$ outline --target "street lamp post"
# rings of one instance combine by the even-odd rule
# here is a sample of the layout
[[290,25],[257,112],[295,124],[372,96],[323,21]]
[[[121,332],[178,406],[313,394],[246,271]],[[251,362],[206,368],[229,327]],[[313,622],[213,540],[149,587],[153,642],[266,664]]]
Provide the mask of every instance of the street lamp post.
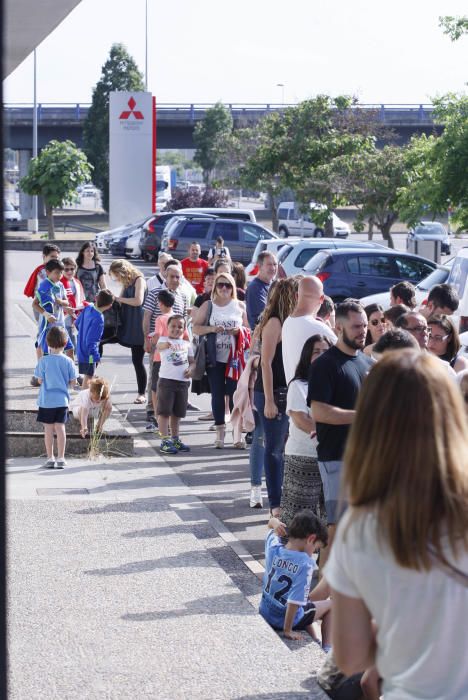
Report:
[[[33,145],[32,154],[33,158],[37,158],[38,152],[38,135],[37,112],[37,72],[36,49],[34,49],[33,56],[33,104],[34,102],[33,111]],[[33,194],[32,201],[32,218],[30,224],[30,228],[33,233],[38,233],[38,196]]]
[[284,91],[285,85],[282,83],[278,83],[277,86],[281,88],[281,104],[284,105]]

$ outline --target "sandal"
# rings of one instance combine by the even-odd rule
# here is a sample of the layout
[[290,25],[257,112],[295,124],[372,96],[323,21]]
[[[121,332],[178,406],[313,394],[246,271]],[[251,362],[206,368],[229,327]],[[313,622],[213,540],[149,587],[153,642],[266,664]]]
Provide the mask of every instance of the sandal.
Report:
[[146,403],[146,396],[140,395],[138,395],[136,399],[135,399],[133,403],[136,404],[142,404]]

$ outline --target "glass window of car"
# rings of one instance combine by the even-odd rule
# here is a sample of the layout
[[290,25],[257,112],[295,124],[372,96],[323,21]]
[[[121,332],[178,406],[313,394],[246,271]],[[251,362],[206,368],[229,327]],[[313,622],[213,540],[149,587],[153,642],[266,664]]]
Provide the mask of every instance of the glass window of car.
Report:
[[237,223],[231,223],[227,221],[218,221],[215,225],[213,232],[213,239],[221,235],[225,241],[239,241],[239,228]]
[[297,256],[294,263],[294,266],[301,269],[304,268],[307,263],[322,249],[317,247],[311,248],[306,248],[301,251]]
[[366,276],[389,277],[393,277],[397,276],[397,272],[392,260],[390,257],[383,255],[369,255],[365,256],[358,256],[359,268],[359,274]]
[[455,287],[455,288],[461,300],[464,296],[468,273],[468,258],[458,257],[455,260],[447,282]]
[[242,227],[243,237],[246,242],[256,243],[260,240],[271,238],[270,234],[266,230],[259,226],[252,224],[244,224]]
[[179,238],[192,238],[193,240],[197,240],[201,238],[206,238],[209,229],[212,221],[186,221],[184,226],[181,227],[179,234]]
[[437,222],[431,222],[415,226],[414,231],[415,235],[443,235],[446,233],[443,225]]
[[330,257],[330,252],[325,250],[317,252],[311,259],[307,267],[307,272],[310,274],[316,274],[322,270],[334,260]]
[[293,246],[291,245],[284,245],[281,249],[278,255],[278,263],[282,263],[288,257],[289,253],[293,250]]
[[428,275],[434,268],[423,261],[416,260],[411,258],[401,257],[396,257],[395,261],[399,271],[400,277],[405,280],[412,281],[418,281]]
[[287,219],[288,217],[288,213],[289,209],[287,207],[283,207],[278,209],[278,219]]
[[[433,286],[447,282],[447,279],[450,273],[450,270],[444,262],[444,267],[438,268],[434,270],[426,277],[418,283],[417,288],[423,291],[430,291]],[[452,263],[453,265],[453,258]]]
[[358,256],[354,257],[348,258],[347,263],[347,267],[349,272],[353,274],[360,274],[359,263]]

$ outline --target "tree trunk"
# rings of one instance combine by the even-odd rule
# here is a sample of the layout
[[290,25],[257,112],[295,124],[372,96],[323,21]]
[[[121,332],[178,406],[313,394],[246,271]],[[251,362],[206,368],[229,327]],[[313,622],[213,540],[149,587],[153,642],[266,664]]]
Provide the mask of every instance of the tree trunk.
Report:
[[272,214],[272,228],[274,232],[278,233],[278,214],[276,202],[273,193],[273,189],[267,189],[267,193],[270,201]]
[[48,224],[48,236],[49,240],[55,240],[55,233],[53,215],[53,209],[50,205],[46,203],[46,213]]
[[375,223],[375,219],[371,216],[368,220],[368,240],[373,240],[373,235]]
[[386,220],[383,224],[379,226],[383,238],[387,243],[389,248],[395,249],[394,242],[390,231],[393,224],[393,220]]
[[335,232],[334,227],[333,218],[331,215],[327,220],[324,228],[325,236],[328,237],[334,238],[335,236]]

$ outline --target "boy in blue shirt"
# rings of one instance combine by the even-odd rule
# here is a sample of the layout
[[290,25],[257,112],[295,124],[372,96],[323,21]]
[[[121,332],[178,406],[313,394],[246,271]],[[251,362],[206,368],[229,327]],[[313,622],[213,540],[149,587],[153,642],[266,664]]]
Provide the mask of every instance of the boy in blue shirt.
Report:
[[84,375],[82,388],[87,389],[90,381],[100,360],[99,346],[104,330],[104,312],[112,307],[114,296],[109,290],[100,290],[95,299],[95,305],[89,304],[85,307],[76,320],[75,325],[78,331],[77,343],[76,347],[79,373]]
[[[39,327],[37,340],[38,354],[48,354],[48,348],[46,340],[48,331],[55,326],[63,327],[65,330],[65,323],[64,310],[73,313],[73,309],[69,306],[65,289],[60,280],[63,274],[64,266],[62,262],[53,258],[47,262],[44,268],[47,276],[38,286],[33,304],[33,310],[40,314]],[[65,347],[66,354],[73,359],[73,345],[67,333],[67,341]]]
[[[43,423],[45,432],[44,436],[47,458],[43,468],[52,468],[63,469],[66,465],[64,456],[66,443],[65,423],[68,416],[69,388],[74,386],[76,378],[76,372],[73,361],[62,353],[69,339],[66,329],[59,326],[54,326],[48,330],[46,338],[49,353],[40,358],[33,375],[38,379],[40,386],[38,398],[38,412],[37,421]],[[57,461],[54,456],[54,432],[57,437]]]
[[262,597],[259,612],[274,629],[282,630],[286,638],[296,640],[301,638],[300,630],[305,630],[317,641],[312,625],[313,621],[322,618],[322,643],[324,648],[329,648],[328,629],[328,618],[332,602],[328,600],[311,602],[310,589],[313,571],[317,567],[312,555],[322,546],[326,546],[328,537],[326,526],[310,511],[301,511],[295,515],[288,529],[288,537],[287,544],[276,533],[285,534],[285,527],[277,518],[271,517],[268,527],[273,528],[267,535],[265,547],[265,570]]

